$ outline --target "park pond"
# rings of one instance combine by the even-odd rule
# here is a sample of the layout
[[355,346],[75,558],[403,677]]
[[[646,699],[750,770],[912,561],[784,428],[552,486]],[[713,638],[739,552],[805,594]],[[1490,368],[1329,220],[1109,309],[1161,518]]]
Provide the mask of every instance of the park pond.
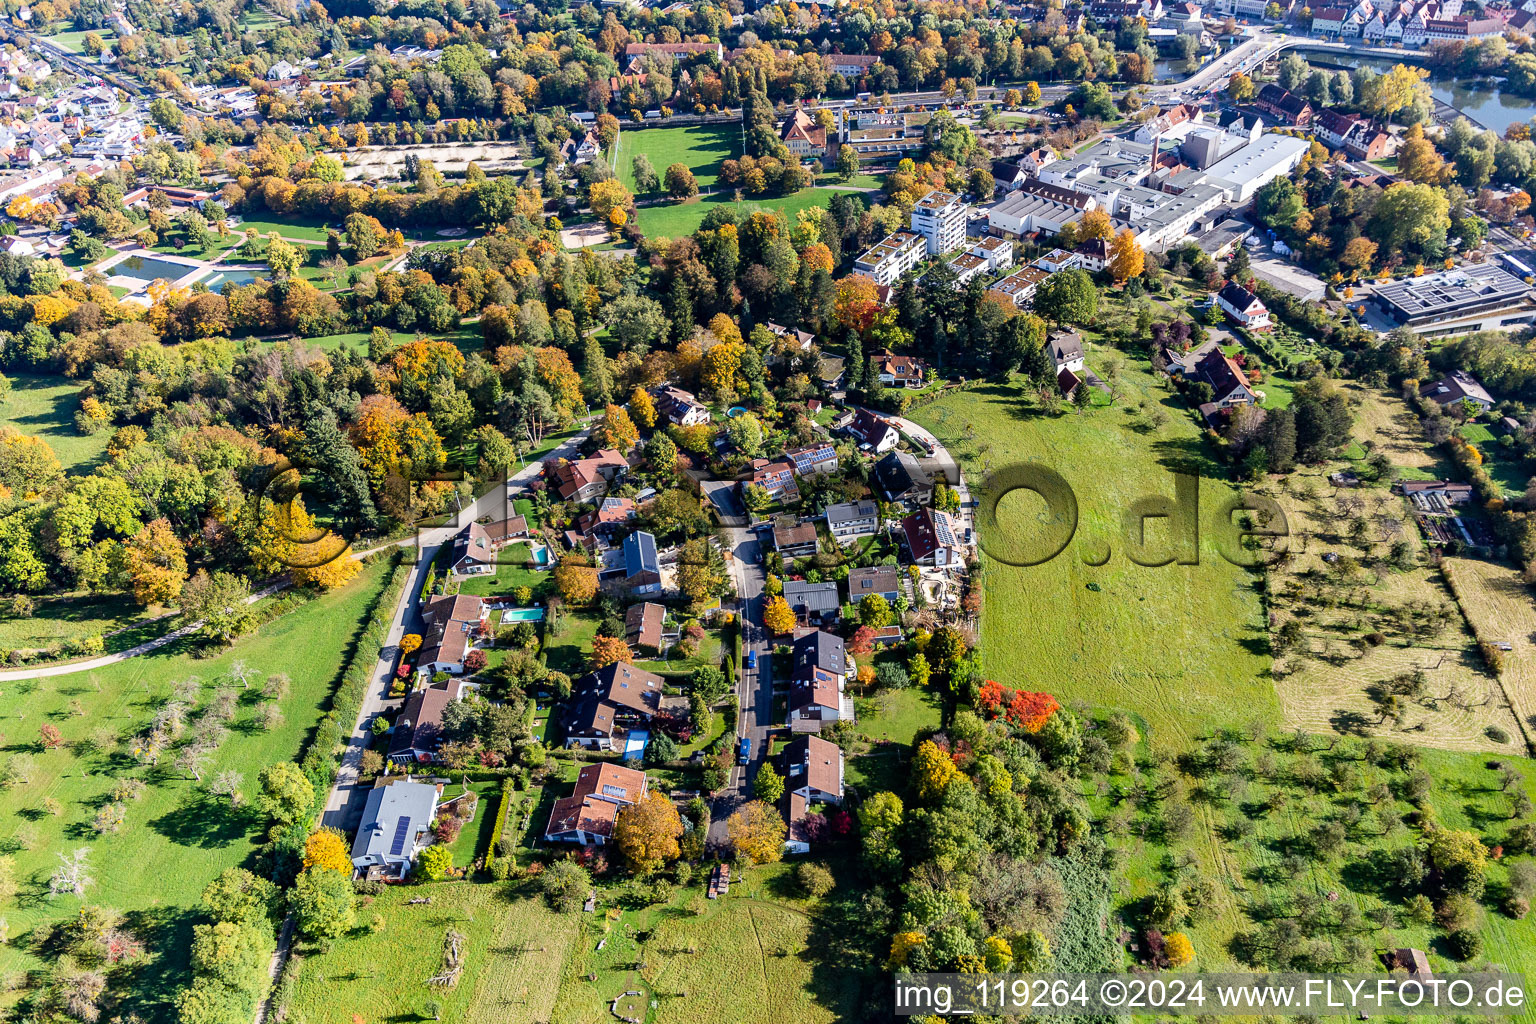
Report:
[[266,280],[269,276],[266,272],[241,269],[230,269],[219,271],[203,281],[210,291],[219,292],[225,285],[240,286],[247,285],[259,280]]

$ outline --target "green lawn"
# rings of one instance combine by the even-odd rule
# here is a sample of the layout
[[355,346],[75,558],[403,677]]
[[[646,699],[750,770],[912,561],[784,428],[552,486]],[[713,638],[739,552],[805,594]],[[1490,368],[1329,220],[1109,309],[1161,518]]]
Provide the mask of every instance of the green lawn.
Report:
[[867,698],[856,698],[857,730],[874,742],[888,741],[909,746],[919,731],[936,728],[940,725],[941,710],[939,701],[933,691],[912,687],[903,689],[883,690]]
[[63,376],[15,374],[11,376],[13,388],[10,394],[0,401],[0,426],[11,426],[28,435],[40,437],[50,445],[67,473],[88,473],[100,462],[111,436],[111,430],[88,436],[79,435],[74,425],[74,416],[79,407],[78,398],[84,386]]
[[324,244],[327,237],[327,227],[334,227],[338,232],[341,228],[340,217],[334,223],[301,219],[287,219],[281,220],[253,218],[242,218],[241,223],[233,229],[243,234],[249,229],[254,228],[264,237],[275,231],[285,238],[305,240]]
[[[734,202],[732,193],[721,191],[687,203],[645,207],[637,211],[637,223],[648,237],[681,237],[691,234],[698,226],[708,211],[718,205]],[[760,210],[766,211],[781,210],[793,222],[796,211],[829,204],[836,193],[826,189],[813,188],[804,190],[794,195],[756,200],[746,200],[736,205],[738,214],[743,217]]]
[[25,618],[14,617],[8,613],[0,613],[0,648],[46,648],[56,643],[99,635],[132,626],[144,618],[145,610],[125,596],[83,594],[76,597],[60,598],[40,598],[32,615]]
[[[267,764],[296,757],[328,700],[346,654],[387,573],[380,562],[347,586],[270,623],[217,658],[195,659],[175,646],[93,672],[7,685],[0,723],[6,757],[30,760],[31,783],[0,791],[6,852],[15,857],[20,894],[3,912],[13,936],[29,934],[75,914],[82,901],[73,896],[47,897],[48,880],[60,853],[88,847],[92,884],[84,901],[120,910],[150,952],[147,963],[112,975],[113,993],[126,1000],[119,1008],[153,1021],[171,1017],[167,1001],[183,979],[199,892],[225,867],[250,863],[263,835],[263,821],[251,806],[259,771]],[[246,664],[256,681],[249,691],[236,687],[238,710],[227,735],[205,767],[201,784],[175,768],[168,752],[155,765],[142,764],[133,752],[154,715],[169,702],[176,681],[198,680],[197,705],[206,705],[237,660]],[[120,831],[98,835],[90,824],[118,778],[148,782],[141,799],[128,801]],[[284,720],[267,732],[254,723],[261,681],[276,671],[291,676],[291,694],[278,704]],[[0,949],[0,971],[33,971],[45,965],[36,944],[20,942]],[[226,769],[241,773],[246,804],[237,809],[207,793],[208,780]],[[55,724],[66,742],[60,750],[43,750],[36,739],[43,723]]]
[[49,41],[69,52],[77,54],[84,54],[84,38],[93,31],[101,39],[103,43],[109,46],[116,40],[115,32],[109,28],[82,30],[65,32],[49,37]]
[[[556,980],[576,941],[581,917],[552,913],[541,900],[519,896],[510,900],[503,886],[446,881],[426,887],[391,887],[359,911],[360,929],[336,943],[327,953],[307,956],[286,1019],[310,1024],[351,1024],[357,1017],[369,1021],[412,1021],[433,1019],[422,1014],[429,1000],[442,1004],[444,1020],[476,1024],[547,1021],[556,996]],[[450,928],[465,936],[465,971],[453,987],[427,986],[426,980],[441,971],[445,935]],[[430,895],[431,905],[406,906],[406,900]]]
[[627,188],[636,190],[631,160],[643,152],[649,159],[659,178],[664,178],[666,169],[674,163],[682,163],[692,171],[701,191],[716,183],[720,163],[725,159],[739,155],[740,127],[713,125],[707,126],[621,129],[617,143],[609,155],[609,162]]
[[561,624],[557,635],[551,638],[546,631],[544,640],[547,666],[551,669],[564,672],[575,678],[589,670],[592,644],[600,618],[591,612],[570,611],[568,607],[561,615]]
[[[983,455],[994,469],[1018,462],[1041,463],[1063,475],[1076,492],[1079,519],[1074,539],[1058,556],[1042,565],[1024,569],[986,559],[983,619],[989,642],[983,644],[983,674],[1006,685],[1050,691],[1064,703],[1070,699],[1134,711],[1148,723],[1159,746],[1182,747],[1186,738],[1215,723],[1228,723],[1237,707],[1245,717],[1276,722],[1279,706],[1268,675],[1267,640],[1254,576],[1217,555],[1210,534],[1213,509],[1232,495],[1181,400],[1158,384],[1139,361],[1128,359],[1121,375],[1125,392],[1116,406],[1042,414],[1016,385],[990,384],[952,394],[920,409],[914,417],[938,436],[962,462],[973,484],[980,481]],[[1183,466],[1199,471],[1202,537],[1199,565],[1149,568],[1128,561],[1122,525],[1129,505],[1144,496],[1173,495],[1172,469]],[[1045,508],[1036,496],[1020,490],[998,506],[1001,520],[1022,532]],[[1166,420],[1158,429],[1144,426],[1134,407],[1142,398],[1165,407]],[[1162,521],[1148,522],[1148,535],[1157,549]]]
[[[173,255],[210,262],[218,261],[226,252],[242,243],[240,237],[233,232],[228,238],[220,239],[215,233],[214,244],[206,248],[196,246],[186,243],[184,232],[179,228],[175,228],[160,236],[159,243],[152,248],[154,252]],[[177,241],[183,242],[178,248]]]
[[[423,335],[429,338],[451,342],[466,356],[484,350],[483,335],[477,323],[463,326],[453,331]],[[346,347],[359,348],[365,352],[372,332],[350,332],[302,339],[305,344],[332,351]],[[392,331],[389,332],[396,344],[405,344],[415,341],[418,336],[415,332]]]
[[[465,823],[458,837],[449,846],[455,868],[464,868],[472,865],[476,858],[487,852],[495,839],[490,835],[495,823],[502,783],[497,780],[471,783],[469,787],[479,798],[472,818]],[[458,783],[444,787],[443,796],[444,800],[455,798],[464,790]]]

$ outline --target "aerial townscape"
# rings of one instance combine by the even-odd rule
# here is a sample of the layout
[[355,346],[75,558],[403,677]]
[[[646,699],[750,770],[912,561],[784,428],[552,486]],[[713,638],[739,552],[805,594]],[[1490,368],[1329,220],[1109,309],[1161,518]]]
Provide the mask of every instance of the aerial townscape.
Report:
[[[309,0],[0,0],[0,1022],[108,1024],[814,1024],[898,1019],[892,992],[913,974],[1107,974],[1166,980],[1223,972],[1303,971],[1429,980],[1472,970],[1536,974],[1536,0],[829,0]],[[1529,1005],[1463,1013],[1461,1024],[1536,1023]]]

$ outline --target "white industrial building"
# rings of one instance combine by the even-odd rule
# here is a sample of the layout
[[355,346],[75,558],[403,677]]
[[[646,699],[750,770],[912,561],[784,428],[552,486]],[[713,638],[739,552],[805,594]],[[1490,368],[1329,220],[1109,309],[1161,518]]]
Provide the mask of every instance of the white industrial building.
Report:
[[1276,178],[1287,175],[1300,164],[1311,144],[1309,139],[1275,134],[1267,134],[1206,169],[1205,183],[1226,191],[1228,202],[1245,203],[1263,186]]

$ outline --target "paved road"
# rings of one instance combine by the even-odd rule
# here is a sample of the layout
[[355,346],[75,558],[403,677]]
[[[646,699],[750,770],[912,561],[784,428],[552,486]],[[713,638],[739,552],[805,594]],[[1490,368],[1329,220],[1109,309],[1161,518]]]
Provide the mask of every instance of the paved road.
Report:
[[[372,720],[393,705],[403,703],[403,699],[388,697],[401,638],[407,633],[421,633],[424,627],[416,599],[440,547],[467,525],[485,516],[504,518],[512,514],[511,498],[541,472],[542,461],[531,462],[509,477],[506,487],[494,487],[460,512],[452,525],[421,531],[416,539],[418,546],[415,568],[398,602],[366,696],[351,733],[323,818],[323,824],[349,831],[357,828],[370,784],[359,779],[360,759],[370,745]],[[590,434],[586,428],[543,457],[549,459],[573,457]]]
[[761,561],[762,549],[758,535],[744,529],[732,528],[726,531],[733,555],[731,568],[737,589],[743,629],[743,659],[748,651],[758,651],[757,670],[749,671],[743,664],[735,691],[740,709],[737,730],[738,737],[749,737],[752,742],[752,759],[747,767],[733,767],[730,785],[713,797],[708,845],[720,850],[727,847],[726,820],[739,806],[751,799],[750,784],[760,766],[766,761],[768,734],[773,722],[773,691],[771,647],[762,624],[765,574]]

